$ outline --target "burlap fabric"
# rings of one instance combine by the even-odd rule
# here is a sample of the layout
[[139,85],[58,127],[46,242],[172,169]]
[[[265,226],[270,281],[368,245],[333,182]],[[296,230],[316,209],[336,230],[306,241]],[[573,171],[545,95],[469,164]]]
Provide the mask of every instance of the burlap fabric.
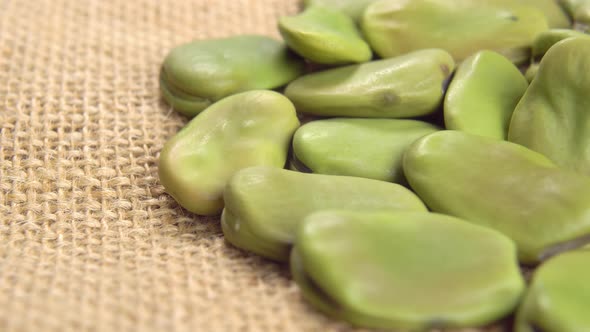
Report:
[[259,33],[277,37],[276,17],[298,11],[298,0],[0,0],[0,331],[349,331],[350,326],[328,319],[303,302],[295,284],[290,280],[287,268],[233,248],[224,242],[218,219],[197,217],[182,210],[164,191],[157,177],[157,160],[161,146],[187,121],[161,101],[158,86],[158,70],[164,56],[175,45],[199,38],[212,38],[244,33]]

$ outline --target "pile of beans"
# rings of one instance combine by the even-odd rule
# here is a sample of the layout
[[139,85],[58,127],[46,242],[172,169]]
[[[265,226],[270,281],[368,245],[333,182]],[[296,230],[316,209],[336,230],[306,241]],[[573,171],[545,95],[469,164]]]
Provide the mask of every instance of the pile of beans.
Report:
[[[198,215],[220,215],[224,238],[234,246],[278,262],[288,263],[305,300],[326,314],[362,327],[423,331],[431,328],[481,327],[514,315],[515,332],[590,332],[590,76],[590,0],[306,0],[301,14],[280,18],[277,25],[283,41],[253,34],[190,42],[172,49],[164,60],[159,80],[163,97],[173,108],[192,119],[161,149],[158,175],[167,192],[184,208]],[[535,270],[528,281],[521,272],[523,266]]]

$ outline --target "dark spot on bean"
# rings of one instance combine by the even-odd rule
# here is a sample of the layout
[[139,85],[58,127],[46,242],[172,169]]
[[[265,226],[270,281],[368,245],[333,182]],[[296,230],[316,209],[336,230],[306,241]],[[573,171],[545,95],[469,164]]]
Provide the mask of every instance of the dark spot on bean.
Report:
[[510,20],[515,22],[519,20],[519,18],[517,16],[511,15],[507,18]]
[[447,77],[450,73],[450,69],[448,65],[444,64],[443,63],[440,67],[441,70],[444,76]]
[[382,106],[386,107],[394,105],[399,103],[400,99],[400,98],[397,94],[392,91],[387,91],[380,93],[377,97],[377,103]]

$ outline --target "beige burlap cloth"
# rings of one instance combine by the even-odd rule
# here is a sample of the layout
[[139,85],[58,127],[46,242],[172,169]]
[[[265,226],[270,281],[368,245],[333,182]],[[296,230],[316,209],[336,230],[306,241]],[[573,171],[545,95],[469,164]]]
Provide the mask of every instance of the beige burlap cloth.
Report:
[[298,0],[0,0],[0,331],[349,331],[349,326],[327,318],[306,304],[289,276],[287,268],[233,248],[224,242],[218,219],[198,217],[185,212],[164,191],[157,177],[157,159],[161,146],[187,121],[161,101],[158,86],[158,69],[164,56],[175,45],[199,38],[212,38],[244,33],[259,33],[277,37],[276,17],[298,11]]

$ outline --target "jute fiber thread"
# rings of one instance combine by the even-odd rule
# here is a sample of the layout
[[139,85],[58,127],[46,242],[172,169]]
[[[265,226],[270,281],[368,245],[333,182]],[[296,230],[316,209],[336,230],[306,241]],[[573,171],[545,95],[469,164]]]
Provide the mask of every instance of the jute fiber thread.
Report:
[[233,248],[224,242],[218,219],[198,217],[183,210],[164,192],[157,175],[157,158],[162,145],[188,121],[161,101],[158,86],[159,65],[171,48],[194,39],[216,38],[244,33],[266,34],[278,38],[276,18],[297,12],[299,5],[296,0],[0,0],[0,331],[350,331],[351,327],[320,314],[304,302],[285,267]]

